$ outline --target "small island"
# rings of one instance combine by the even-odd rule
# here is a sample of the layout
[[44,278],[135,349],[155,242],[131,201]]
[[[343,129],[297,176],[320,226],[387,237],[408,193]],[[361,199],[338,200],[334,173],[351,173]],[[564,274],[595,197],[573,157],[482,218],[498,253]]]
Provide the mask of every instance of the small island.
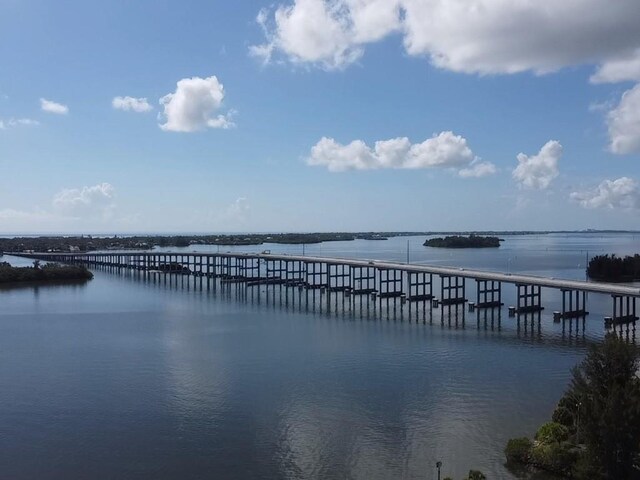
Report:
[[455,235],[456,236],[450,236],[427,239],[423,245],[426,246],[440,248],[495,248],[500,246],[500,240],[498,237],[488,236],[479,236],[471,234],[468,237]]
[[15,267],[6,262],[0,262],[0,285],[24,283],[50,283],[72,281],[86,281],[93,278],[93,274],[86,267],[77,265],[61,265],[52,263],[41,266],[39,261],[35,261],[32,267]]
[[589,262],[587,269],[587,274],[590,279],[609,282],[630,282],[640,280],[640,255],[636,254],[633,256],[619,257],[615,255],[601,255],[593,257]]

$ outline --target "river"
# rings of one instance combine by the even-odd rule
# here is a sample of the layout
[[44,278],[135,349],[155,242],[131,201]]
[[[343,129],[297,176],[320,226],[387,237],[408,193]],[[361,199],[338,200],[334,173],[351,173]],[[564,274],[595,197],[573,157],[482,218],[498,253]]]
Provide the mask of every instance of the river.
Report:
[[[442,321],[439,310],[419,321],[384,314],[350,315],[296,307],[297,289],[291,289],[292,304],[283,304],[279,287],[261,287],[261,293],[244,294],[239,286],[213,290],[182,282],[145,281],[137,276],[96,270],[94,280],[83,285],[25,287],[0,289],[0,478],[21,479],[277,479],[433,479],[436,461],[443,461],[442,474],[458,480],[472,468],[481,470],[491,479],[518,478],[504,467],[503,449],[509,437],[530,436],[550,415],[570,379],[570,369],[583,358],[589,344],[604,337],[603,316],[611,314],[611,298],[590,293],[586,322],[553,323],[552,312],[559,309],[559,293],[543,289],[544,310],[539,321],[508,318],[506,307],[515,303],[514,287],[504,287],[505,308],[498,319],[479,321],[470,313]],[[584,280],[586,259],[600,253],[632,254],[640,251],[640,239],[631,234],[550,234],[507,236],[499,249],[452,250],[423,247],[424,237],[399,237],[384,241],[332,242],[306,246],[266,245],[234,248],[220,247],[220,251],[265,251],[344,257],[404,261],[533,274]],[[218,247],[194,246],[172,251],[218,251]],[[30,262],[6,255],[0,260],[21,266]]]

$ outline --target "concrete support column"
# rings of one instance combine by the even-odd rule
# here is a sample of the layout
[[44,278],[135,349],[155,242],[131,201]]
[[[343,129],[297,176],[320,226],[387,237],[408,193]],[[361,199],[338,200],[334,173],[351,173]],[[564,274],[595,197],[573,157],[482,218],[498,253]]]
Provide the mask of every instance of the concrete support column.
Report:
[[476,279],[476,284],[477,288],[476,295],[476,308],[493,308],[502,306],[503,304],[501,300],[501,281],[483,280]]
[[544,309],[541,304],[541,287],[537,285],[517,284],[517,313],[523,313],[538,312]]
[[465,278],[459,276],[441,275],[441,294],[440,303],[443,305],[456,305],[463,304],[467,301],[465,295]]

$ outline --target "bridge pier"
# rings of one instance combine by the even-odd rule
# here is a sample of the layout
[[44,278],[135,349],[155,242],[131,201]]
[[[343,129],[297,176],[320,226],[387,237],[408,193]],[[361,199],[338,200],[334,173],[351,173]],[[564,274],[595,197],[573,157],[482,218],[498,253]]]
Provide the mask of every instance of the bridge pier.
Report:
[[425,272],[418,272],[408,271],[408,278],[409,290],[407,299],[411,302],[424,301],[433,300],[433,275]]
[[579,318],[584,317],[590,313],[586,309],[586,292],[584,291],[562,289],[562,309],[561,318],[566,319]]
[[476,279],[476,308],[480,309],[485,308],[492,308],[501,307],[503,304],[501,300],[501,281],[485,280]]
[[[235,280],[238,276],[238,272],[239,268],[238,261],[237,257],[226,256],[221,258],[222,262],[222,272],[221,276],[223,281]],[[180,263],[182,264],[182,260]]]
[[441,293],[440,302],[443,306],[464,304],[467,300],[465,297],[465,278],[458,276],[441,275]]
[[305,280],[305,268],[304,262],[297,260],[286,260],[286,283],[289,285],[295,286],[303,284]]
[[539,312],[544,309],[541,304],[541,288],[539,285],[517,284],[517,307],[516,311],[518,314],[523,313]]
[[378,296],[380,299],[384,299],[400,297],[403,293],[403,273],[401,270],[391,269],[378,269]]
[[351,285],[350,281],[351,279],[350,265],[340,264],[328,264],[328,281],[327,285],[329,290],[334,292],[343,291],[350,289]]
[[634,324],[639,319],[636,313],[636,297],[617,295],[612,295],[613,305],[613,316],[609,318],[605,319],[605,327],[612,327],[614,328],[619,325],[623,325]]
[[248,257],[243,258],[239,258],[240,264],[240,269],[239,273],[241,278],[246,280],[248,282],[255,282],[260,280],[260,264],[258,258]]
[[224,258],[226,257],[219,256],[215,256],[214,259],[214,277],[217,278],[222,278],[224,274],[225,264],[225,262]]
[[277,259],[266,259],[266,283],[284,283],[287,273],[287,265],[286,261]]
[[351,295],[368,295],[376,292],[376,269],[373,267],[365,267],[357,266],[351,268],[352,277],[351,280]]
[[328,267],[326,263],[322,262],[306,262],[305,285],[308,288],[313,289],[326,288],[328,284],[327,278],[328,274]]

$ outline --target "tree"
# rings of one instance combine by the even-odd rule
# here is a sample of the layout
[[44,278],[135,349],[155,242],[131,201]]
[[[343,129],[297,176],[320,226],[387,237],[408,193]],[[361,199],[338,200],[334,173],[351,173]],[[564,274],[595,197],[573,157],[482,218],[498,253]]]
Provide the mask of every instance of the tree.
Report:
[[601,345],[592,346],[586,358],[572,371],[573,377],[569,390],[565,396],[572,399],[564,402],[563,408],[569,411],[565,418],[577,421],[576,430],[587,449],[587,456],[598,474],[607,479],[615,479],[630,478],[634,469],[634,459],[638,452],[640,444],[640,381],[638,377],[639,357],[637,347],[617,338],[614,334],[609,334]]
[[468,476],[467,475],[467,480],[486,480],[486,476],[481,472],[476,470],[470,470]]
[[548,422],[541,426],[536,433],[535,438],[536,441],[547,444],[554,443],[560,443],[568,440],[569,436],[569,431],[567,427],[561,424],[554,422]]
[[531,458],[533,446],[531,440],[525,437],[510,439],[508,442],[504,452],[508,463],[524,464],[528,464]]

